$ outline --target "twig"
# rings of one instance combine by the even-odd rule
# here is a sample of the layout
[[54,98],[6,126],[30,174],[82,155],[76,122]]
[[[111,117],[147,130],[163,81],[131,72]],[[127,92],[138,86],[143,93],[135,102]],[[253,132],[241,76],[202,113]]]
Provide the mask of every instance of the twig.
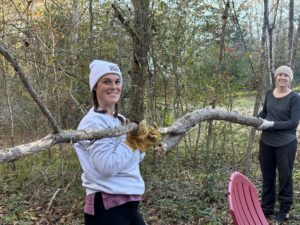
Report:
[[64,193],[68,190],[70,186],[75,180],[75,176],[74,176],[71,182],[64,188],[58,188],[53,195],[49,203],[48,202],[48,206],[46,212],[47,213],[48,213],[51,207],[54,200],[58,194],[59,192],[63,190],[64,192]]

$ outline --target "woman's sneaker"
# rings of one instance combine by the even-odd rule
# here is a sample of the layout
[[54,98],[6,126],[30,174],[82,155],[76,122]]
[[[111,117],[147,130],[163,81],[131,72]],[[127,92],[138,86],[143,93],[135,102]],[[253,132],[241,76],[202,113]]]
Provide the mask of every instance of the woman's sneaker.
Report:
[[267,219],[271,219],[274,215],[274,211],[268,210],[263,210],[264,214]]
[[279,214],[273,219],[276,221],[280,223],[287,221],[289,217],[289,213],[281,212],[277,213]]

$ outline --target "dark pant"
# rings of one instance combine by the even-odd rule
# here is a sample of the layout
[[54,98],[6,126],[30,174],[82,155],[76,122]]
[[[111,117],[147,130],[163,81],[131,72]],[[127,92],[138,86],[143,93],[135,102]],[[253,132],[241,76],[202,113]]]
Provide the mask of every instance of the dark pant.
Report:
[[104,207],[102,197],[102,195],[99,191],[95,196],[94,204],[95,210],[95,216],[89,215],[90,214],[85,214],[85,225],[146,225],[141,215],[138,210],[139,202],[135,201],[136,202],[129,202],[119,206],[117,206],[107,210]]
[[259,157],[260,165],[262,173],[263,180],[262,195],[261,204],[263,209],[265,213],[273,213],[276,197],[276,168],[278,169],[279,185],[278,199],[280,204],[280,212],[287,212],[289,211],[293,201],[293,181],[292,177],[293,173],[293,166],[296,152],[297,148],[297,140],[295,140],[286,145],[278,147],[274,147],[267,145],[260,140]]

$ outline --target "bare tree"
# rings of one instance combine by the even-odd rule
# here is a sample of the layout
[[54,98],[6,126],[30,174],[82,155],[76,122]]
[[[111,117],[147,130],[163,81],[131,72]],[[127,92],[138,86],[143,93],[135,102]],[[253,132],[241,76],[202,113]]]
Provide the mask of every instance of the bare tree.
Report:
[[274,52],[273,37],[273,33],[275,26],[277,15],[279,0],[275,3],[273,20],[271,24],[270,22],[269,15],[270,17],[269,10],[269,4],[268,0],[264,0],[264,23],[268,32],[268,41],[266,47],[267,45],[267,55],[266,62],[268,66],[268,76],[265,76],[266,79],[264,79],[265,85],[266,83],[265,87],[269,88],[269,82],[270,78],[271,78],[273,86],[274,86],[275,82],[273,74],[274,68]]
[[294,0],[290,0],[289,9],[289,24],[288,41],[288,52],[287,65],[292,66],[293,58],[293,53],[294,47],[293,49],[294,37]]
[[[93,54],[93,46],[92,42],[93,38],[93,27],[94,23],[93,8],[93,0],[89,0],[89,21],[90,19],[89,24],[89,48],[90,58]],[[91,59],[91,57],[89,61],[93,60]]]
[[118,5],[115,2],[112,6],[118,18],[123,25],[131,36],[132,40],[133,49],[132,56],[132,67],[130,73],[131,82],[130,99],[130,115],[129,119],[135,121],[141,121],[144,117],[145,106],[144,105],[145,91],[145,87],[147,79],[148,73],[148,56],[150,45],[150,21],[149,10],[150,0],[131,0],[134,8],[134,16],[133,23],[125,19],[121,12]]
[[[228,0],[225,4],[225,8],[223,12],[222,19],[222,28],[220,40],[219,53],[218,61],[216,66],[216,70],[215,71],[218,77],[221,77],[222,69],[222,63],[224,54],[225,44],[226,27],[228,18],[228,13],[230,6],[230,1]],[[207,157],[209,160],[210,151],[212,147],[213,139],[213,120],[209,122],[208,132],[208,136],[206,145]],[[214,97],[212,101],[212,108],[216,108],[217,100],[217,95],[219,87],[219,79],[216,79],[216,81],[214,89]]]
[[298,49],[300,36],[300,15],[298,21],[298,26],[296,35],[294,39],[293,49],[293,53],[292,62],[291,64],[293,68],[294,67],[297,54],[298,50],[297,52]]
[[[7,79],[6,62],[5,60],[1,60],[3,61],[3,74],[2,72],[3,77],[5,93],[6,100],[8,109],[9,109],[10,128],[10,141],[11,146],[15,146],[15,127],[14,123],[13,111],[10,96],[8,84]],[[16,169],[15,162],[12,162],[12,169],[14,170]]]
[[73,9],[72,26],[73,26],[72,39],[73,42],[77,43],[78,39],[78,35],[79,19],[78,2],[78,0],[73,0]]

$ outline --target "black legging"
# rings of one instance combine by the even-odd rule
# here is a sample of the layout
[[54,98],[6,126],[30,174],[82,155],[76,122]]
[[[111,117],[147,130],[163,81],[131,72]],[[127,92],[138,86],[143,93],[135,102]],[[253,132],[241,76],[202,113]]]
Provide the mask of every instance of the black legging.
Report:
[[95,216],[89,215],[90,214],[85,214],[85,225],[146,225],[141,215],[138,210],[139,202],[135,201],[136,202],[129,202],[122,205],[111,208],[112,209],[105,210],[103,203],[102,195],[101,192],[99,192],[95,194],[94,204],[95,210]]
[[284,146],[277,147],[273,147],[265,144],[264,142],[260,141],[260,147],[259,156],[263,179],[262,200],[262,206],[263,210],[267,213],[273,213],[276,199],[276,169],[278,169],[279,180],[279,184],[278,199],[280,203],[280,211],[286,213],[289,211],[293,201],[293,166],[296,152],[297,148],[297,140],[295,140]]

